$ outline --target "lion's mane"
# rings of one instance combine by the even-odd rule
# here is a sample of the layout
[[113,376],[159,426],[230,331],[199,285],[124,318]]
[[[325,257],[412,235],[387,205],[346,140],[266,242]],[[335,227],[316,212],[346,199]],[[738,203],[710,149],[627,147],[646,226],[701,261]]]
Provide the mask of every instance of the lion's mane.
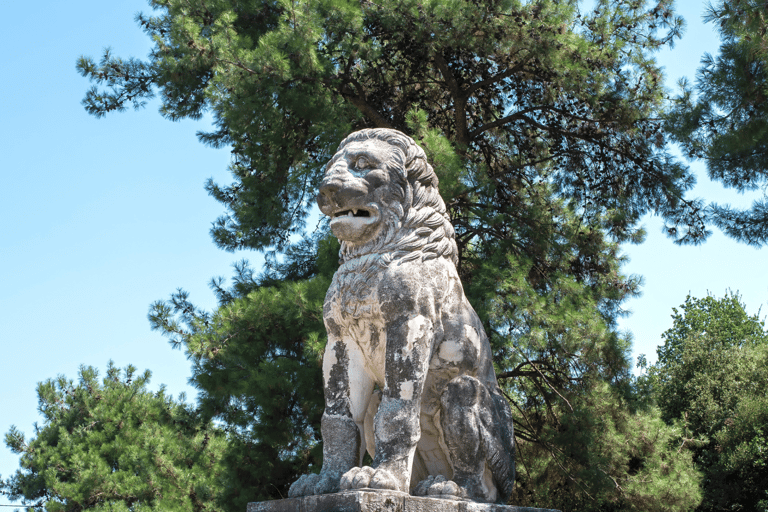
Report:
[[[359,271],[373,263],[385,266],[395,260],[408,261],[419,258],[423,261],[444,256],[456,265],[458,261],[458,251],[454,236],[454,231],[443,200],[438,191],[438,178],[428,161],[424,152],[413,139],[397,131],[386,129],[365,129],[353,133],[341,142],[338,155],[348,143],[355,141],[378,140],[386,142],[397,149],[394,157],[384,165],[391,176],[392,196],[396,198],[392,203],[382,205],[383,226],[380,235],[374,240],[361,244],[342,242],[340,253],[342,263],[358,263],[352,265]],[[338,158],[334,158],[328,164],[329,169]]]

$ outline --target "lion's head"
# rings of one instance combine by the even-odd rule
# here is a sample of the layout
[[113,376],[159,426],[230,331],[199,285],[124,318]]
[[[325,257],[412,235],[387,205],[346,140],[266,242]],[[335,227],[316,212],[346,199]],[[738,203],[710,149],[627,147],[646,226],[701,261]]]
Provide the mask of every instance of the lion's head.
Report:
[[379,254],[383,263],[387,264],[394,259],[427,259],[445,257],[456,263],[458,253],[454,237],[454,232],[438,189],[438,178],[426,158],[424,151],[410,137],[396,130],[384,129],[366,129],[351,134],[341,143],[337,152],[327,165],[324,179],[320,186],[317,201],[322,212],[331,218],[330,226],[335,236],[342,242],[341,257],[345,261],[369,254]]

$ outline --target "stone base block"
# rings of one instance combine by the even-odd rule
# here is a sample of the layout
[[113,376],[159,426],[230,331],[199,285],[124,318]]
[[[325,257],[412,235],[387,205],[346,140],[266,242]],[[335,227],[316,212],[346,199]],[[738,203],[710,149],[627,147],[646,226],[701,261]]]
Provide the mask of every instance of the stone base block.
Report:
[[315,496],[249,503],[247,507],[247,512],[559,512],[554,510],[536,508],[477,503],[452,499],[444,499],[428,497],[418,497],[395,491],[369,490],[358,490]]

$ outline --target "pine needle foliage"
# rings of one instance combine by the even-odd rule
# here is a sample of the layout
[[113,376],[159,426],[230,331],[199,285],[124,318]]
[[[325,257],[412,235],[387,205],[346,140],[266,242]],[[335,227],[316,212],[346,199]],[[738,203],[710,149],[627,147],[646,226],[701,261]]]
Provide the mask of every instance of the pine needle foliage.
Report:
[[[662,422],[657,408],[632,411],[629,404],[617,398],[613,389],[606,383],[593,383],[573,405],[574,410],[560,413],[558,421],[540,421],[539,441],[533,443],[525,436],[517,436],[518,471],[525,473],[518,481],[511,502],[516,505],[555,507],[564,511],[592,510],[599,511],[635,511],[639,512],[692,511],[701,500],[699,485],[702,476],[692,469],[691,453],[679,450],[679,430]],[[532,408],[520,414],[529,425],[537,422],[537,409]]]
[[435,130],[447,139],[449,151],[458,154],[466,174],[462,191],[449,186],[448,205],[464,245],[493,227],[475,220],[481,212],[498,214],[511,229],[527,222],[523,188],[544,179],[554,185],[556,193],[574,202],[586,219],[605,215],[611,234],[622,241],[632,236],[639,217],[651,210],[667,219],[669,232],[678,242],[698,242],[707,235],[700,202],[684,198],[693,181],[686,168],[668,156],[660,116],[663,97],[663,76],[652,55],[678,38],[682,23],[667,0],[650,5],[638,0],[601,0],[586,12],[575,2],[497,0],[469,1],[386,0],[378,2],[339,0],[251,0],[152,0],[153,13],[136,19],[156,44],[146,61],[119,59],[107,51],[99,62],[83,56],[78,62],[78,71],[96,83],[83,100],[87,111],[98,116],[130,106],[140,107],[147,98],[159,93],[162,114],[172,120],[212,112],[217,130],[199,135],[206,144],[232,147],[234,183],[226,186],[210,182],[207,190],[228,209],[211,230],[215,241],[224,249],[286,247],[292,234],[301,232],[323,168],[342,138],[354,128],[393,127],[415,135],[407,120],[416,111],[421,111],[424,131]]
[[21,499],[29,511],[74,512],[85,510],[118,512],[139,511],[212,511],[213,497],[220,487],[220,465],[226,443],[223,433],[209,423],[201,422],[194,409],[167,396],[163,388],[154,394],[146,389],[150,376],[149,370],[140,375],[132,365],[122,370],[109,363],[105,377],[99,382],[97,370],[92,367],[81,367],[77,384],[63,376],[38,384],[39,411],[43,418],[42,426],[36,424],[34,438],[26,440],[24,434],[14,426],[5,436],[5,444],[20,457],[20,469],[6,481],[0,481],[0,491],[12,500]]
[[[364,127],[390,127],[409,133],[424,147],[440,179],[440,189],[456,229],[460,273],[468,295],[490,334],[501,384],[514,407],[520,455],[519,502],[571,510],[655,509],[667,502],[680,511],[696,505],[697,494],[661,477],[662,460],[692,482],[696,472],[666,443],[670,435],[647,409],[633,408],[628,341],[615,331],[624,300],[638,292],[639,278],[622,275],[619,244],[643,241],[639,218],[650,211],[665,218],[667,233],[679,243],[697,243],[708,236],[703,202],[685,197],[694,182],[686,167],[669,155],[663,130],[663,76],[652,55],[678,38],[682,24],[668,0],[648,4],[641,0],[600,0],[587,9],[575,1],[459,0],[151,0],[153,13],[136,17],[155,45],[147,60],[121,60],[106,52],[100,61],[81,57],[77,69],[95,83],[83,101],[87,110],[98,117],[159,95],[162,114],[172,120],[212,113],[216,128],[198,136],[203,143],[232,149],[232,184],[207,183],[207,190],[227,208],[210,231],[216,244],[225,250],[252,249],[268,252],[268,268],[260,276],[241,263],[229,290],[220,279],[212,282],[221,302],[214,313],[198,310],[183,291],[152,305],[149,321],[188,353],[204,411],[224,424],[235,443],[226,460],[232,480],[221,507],[240,511],[247,500],[282,497],[299,473],[320,468],[318,422],[322,407],[319,359],[325,340],[320,307],[339,251],[322,220],[314,231],[307,224],[324,166],[348,132]],[[613,411],[610,427],[595,423],[590,407]],[[666,501],[654,500],[631,482],[652,482]],[[640,433],[661,440],[655,453],[634,436]],[[559,492],[530,491],[536,486]]]
[[249,502],[286,497],[288,487],[301,474],[311,471],[319,471],[322,461],[320,422],[324,406],[321,360],[326,338],[322,315],[323,301],[337,263],[339,246],[334,238],[330,237],[312,245],[321,247],[321,257],[312,257],[314,277],[306,278],[307,270],[295,262],[307,260],[300,248],[288,252],[287,259],[255,279],[246,265],[240,265],[236,284],[229,290],[218,288],[221,306],[212,314],[199,311],[182,291],[175,294],[170,301],[157,301],[150,313],[150,322],[179,346],[183,346],[192,363],[191,383],[199,389],[200,410],[204,417],[217,419],[227,431],[229,443],[224,460],[228,484],[217,497],[217,505],[227,510],[244,510]]
[[681,93],[674,101],[674,108],[669,112],[667,128],[691,158],[700,158],[706,161],[709,177],[740,192],[763,190],[763,197],[755,200],[750,208],[745,209],[714,203],[711,212],[715,223],[731,237],[755,246],[768,244],[768,198],[764,195],[768,182],[768,10],[763,2],[752,0],[728,0],[709,5],[705,18],[720,33],[722,42],[717,56],[706,54],[702,59],[694,86],[686,80],[681,81]]

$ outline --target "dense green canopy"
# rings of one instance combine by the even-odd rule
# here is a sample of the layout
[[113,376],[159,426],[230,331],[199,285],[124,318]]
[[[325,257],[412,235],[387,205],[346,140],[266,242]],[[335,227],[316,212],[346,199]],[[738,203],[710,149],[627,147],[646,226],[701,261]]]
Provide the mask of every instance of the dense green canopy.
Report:
[[87,110],[98,116],[160,96],[162,114],[173,120],[213,113],[215,130],[198,135],[203,143],[232,148],[231,184],[207,183],[208,191],[227,208],[211,231],[220,248],[269,251],[269,267],[259,276],[242,263],[231,288],[215,280],[221,306],[214,312],[199,311],[183,292],[153,305],[149,320],[189,354],[203,412],[220,420],[231,435],[227,466],[232,482],[221,501],[222,507],[240,511],[248,500],[283,496],[292,479],[320,465],[318,418],[322,407],[319,355],[325,342],[320,306],[339,251],[324,222],[311,221],[316,189],[325,164],[349,131],[365,127],[393,127],[412,135],[427,151],[455,228],[464,286],[491,339],[500,383],[514,409],[519,465],[515,503],[583,510],[686,510],[698,502],[697,476],[687,454],[674,451],[675,431],[662,423],[655,408],[635,407],[628,358],[629,342],[615,331],[623,300],[638,292],[639,278],[622,275],[619,243],[643,240],[637,221],[650,211],[665,218],[668,233],[679,242],[700,242],[707,234],[703,205],[684,196],[694,182],[687,168],[668,155],[663,127],[663,78],[652,54],[677,38],[682,23],[668,1],[602,0],[585,10],[576,1],[454,0],[151,0],[154,13],[136,18],[155,44],[148,60],[124,60],[105,53],[100,62],[81,57],[77,69],[96,84],[83,100]]
[[683,198],[693,182],[686,169],[668,156],[659,117],[664,79],[651,53],[674,40],[681,26],[668,0],[649,6],[638,0],[603,0],[584,13],[575,2],[492,0],[477,2],[458,0],[357,2],[345,0],[290,1],[164,0],[149,2],[157,12],[137,19],[156,44],[147,61],[115,59],[108,51],[99,63],[84,57],[77,63],[81,73],[106,89],[93,88],[83,100],[88,111],[98,116],[130,105],[139,106],[156,92],[162,98],[161,113],[169,118],[198,117],[205,111],[213,112],[217,130],[199,135],[203,143],[232,146],[234,182],[230,185],[208,184],[210,192],[229,209],[213,228],[214,239],[223,249],[284,247],[293,233],[301,232],[323,166],[347,132],[367,126],[394,127],[422,139],[435,160],[462,249],[485,238],[516,238],[518,251],[533,251],[530,232],[544,218],[558,226],[558,217],[540,213],[537,197],[554,195],[566,199],[588,228],[598,224],[620,241],[632,236],[636,221],[648,210],[661,214],[678,240],[697,241],[706,235],[699,203]]
[[738,294],[728,294],[720,299],[710,296],[699,299],[688,296],[679,310],[675,309],[673,327],[664,333],[665,342],[658,350],[659,360],[649,371],[647,378],[653,399],[658,403],[664,420],[671,424],[679,424],[683,431],[681,446],[690,450],[697,465],[704,473],[702,484],[704,498],[697,511],[766,510],[768,506],[768,368],[768,333],[758,315],[748,316]]
[[156,394],[147,390],[150,373],[137,374],[133,366],[121,371],[110,363],[104,378],[99,382],[97,371],[91,367],[81,367],[77,384],[63,376],[42,382],[38,386],[39,410],[43,417],[42,425],[36,425],[34,438],[28,440],[15,426],[5,435],[5,443],[13,452],[21,456],[20,469],[8,480],[0,482],[0,491],[12,500],[23,499],[32,509],[50,512],[77,512],[83,510],[119,512],[159,511],[199,512],[217,510],[212,499],[222,484],[221,461],[226,443],[223,433],[207,422],[201,422],[194,409],[167,396],[162,388]]

